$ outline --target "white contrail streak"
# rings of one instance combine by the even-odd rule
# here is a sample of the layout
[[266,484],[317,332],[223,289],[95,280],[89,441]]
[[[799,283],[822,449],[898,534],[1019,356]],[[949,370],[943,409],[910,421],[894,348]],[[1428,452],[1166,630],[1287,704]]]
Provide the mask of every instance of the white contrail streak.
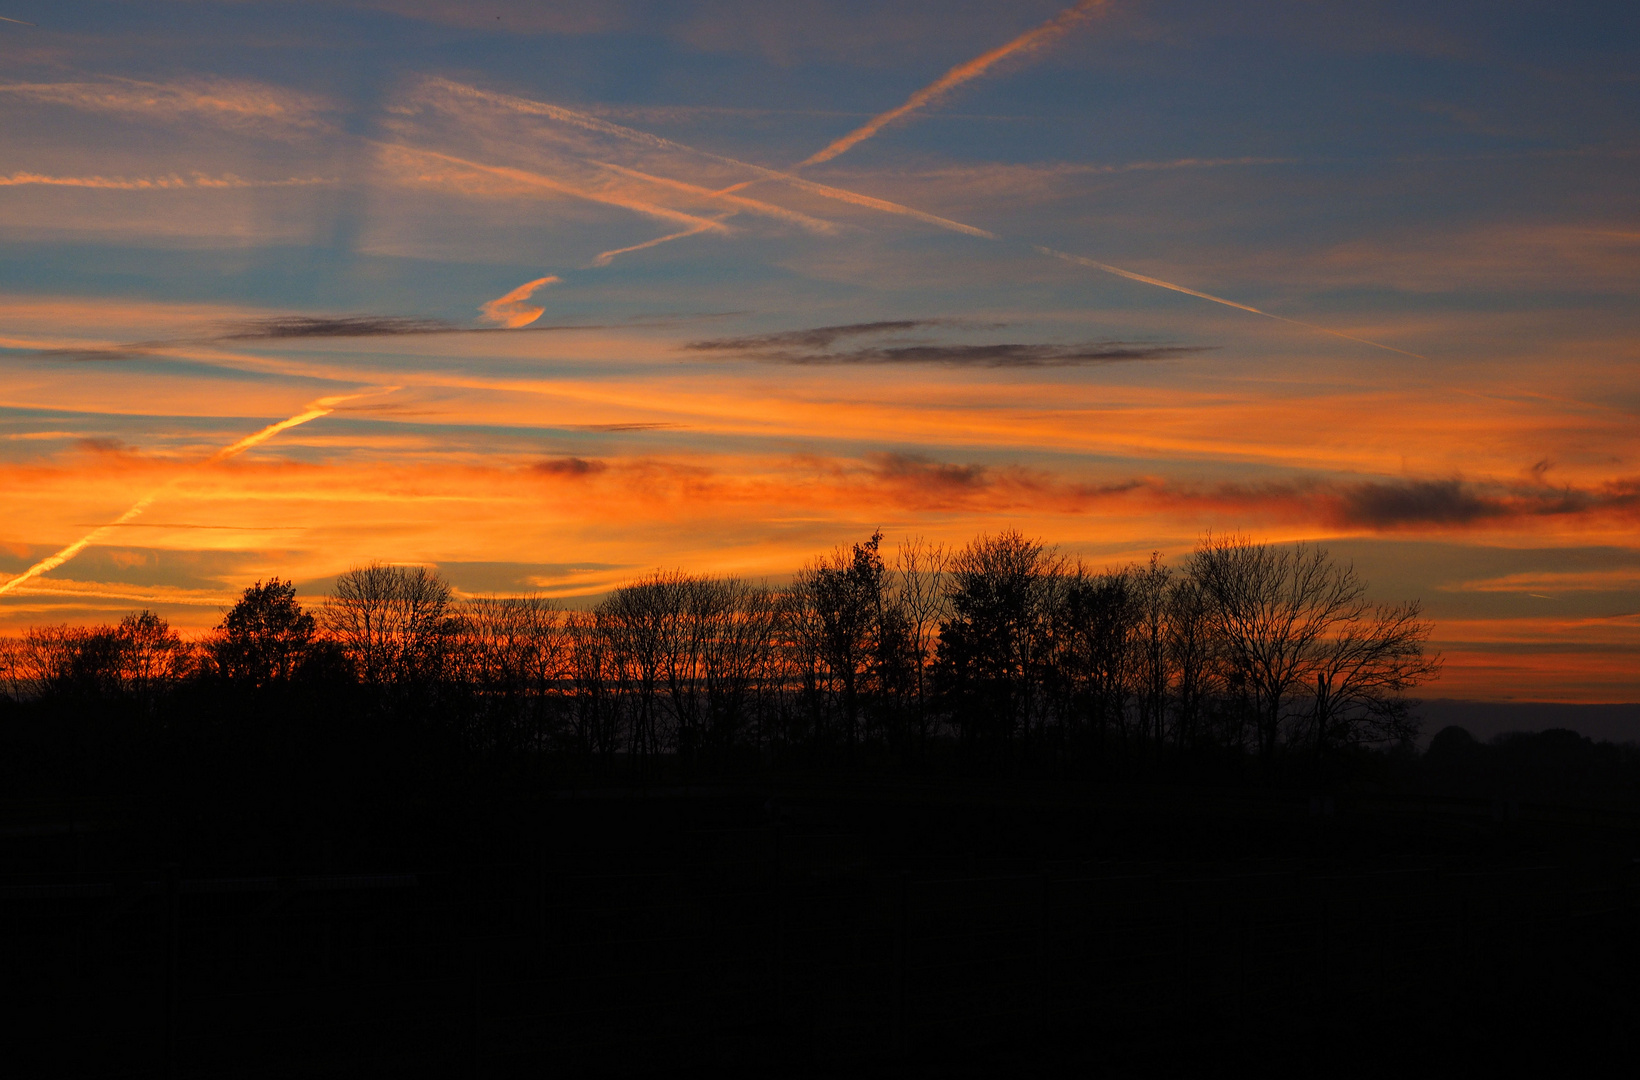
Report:
[[[55,553],[41,560],[0,585],[0,595],[6,594],[31,579],[56,569],[113,530],[133,520],[151,505],[170,484],[166,484],[145,495],[115,520],[99,527]],[[219,450],[208,458],[204,464],[221,462],[237,455],[291,428],[329,414],[340,402],[367,395],[353,394],[319,399],[297,415],[268,426]]]
[[793,167],[798,169],[828,161],[846,152],[855,145],[872,137],[884,127],[916,111],[935,103],[961,85],[983,75],[992,67],[1006,58],[1040,49],[1061,37],[1105,5],[1106,0],[1082,0],[1054,18],[1001,46],[954,67],[933,83],[916,92],[902,105],[874,117],[865,124],[833,142]]
[[698,227],[652,239],[641,243],[600,253],[593,261],[591,265],[595,267],[608,266],[617,256],[658,246],[673,241],[700,234],[709,230],[704,227]]
[[1281,316],[1245,304],[1123,269],[1091,259],[1036,245],[1035,250],[1042,254],[1132,280],[1196,297],[1289,324],[1321,332],[1332,336],[1410,357],[1427,360],[1425,356],[1366,339],[1346,334],[1314,324]]
[[[985,230],[895,203],[801,178],[791,173],[704,150],[559,106],[486,91],[441,79],[430,79],[428,83],[455,95],[485,102],[526,115],[537,115],[655,149],[667,150],[751,171],[758,179],[784,182],[814,195],[923,221],[949,230],[996,240],[995,235]],[[747,181],[711,193],[720,198],[734,194],[756,181]],[[697,219],[688,223],[703,232],[713,229]],[[460,160],[426,151],[414,151],[453,161]],[[500,171],[495,167],[461,163],[492,171]]]
[[397,153],[440,161],[479,173],[497,177],[520,184],[629,210],[686,225],[727,231],[723,225],[704,218],[615,192],[603,191],[576,185],[542,174],[504,166],[494,166],[438,152],[396,144],[377,142],[377,146],[389,153]]
[[[643,145],[696,156],[752,171],[756,179],[735,184],[714,193],[720,197],[731,195],[760,180],[781,182],[812,194],[887,213],[914,218],[942,228],[985,239],[1000,240],[999,235],[977,227],[862,194],[810,181],[787,171],[768,168],[693,147],[558,106],[488,92],[437,78],[428,82],[454,94],[486,102],[529,115],[539,115]],[[1419,359],[1428,358],[1402,349],[1270,313],[1245,304],[1090,259],[1035,245],[1038,253],[1156,287],[1170,290],[1352,342]],[[712,229],[713,225],[698,221],[691,228],[631,248],[602,253],[593,265],[604,265],[617,254],[657,245]],[[1080,20],[1098,5],[1083,2],[1037,30],[1044,30],[1073,15]],[[1062,25],[1061,31],[1074,24],[1075,19]],[[1016,39],[1007,49],[1024,39]]]
[[4,595],[28,580],[55,569],[75,557],[81,550],[95,542],[114,529],[132,520],[145,510],[157,496],[157,491],[144,497],[114,521],[99,527],[52,555],[42,560],[0,585],[0,595]]

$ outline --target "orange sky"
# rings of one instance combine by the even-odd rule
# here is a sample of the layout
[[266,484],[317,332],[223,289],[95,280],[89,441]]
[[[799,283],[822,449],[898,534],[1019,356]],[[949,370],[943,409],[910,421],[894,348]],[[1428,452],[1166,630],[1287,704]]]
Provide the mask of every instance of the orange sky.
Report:
[[[224,5],[218,13],[265,49],[220,48],[133,11],[6,36],[17,70],[1,88],[0,235],[0,575],[15,575],[153,499],[63,563],[0,594],[0,633],[151,607],[197,633],[250,581],[278,573],[316,602],[338,572],[369,559],[434,563],[464,592],[543,590],[578,603],[655,566],[784,578],[815,553],[881,529],[960,543],[985,530],[1016,526],[1096,564],[1187,552],[1206,530],[1324,543],[1360,567],[1384,599],[1422,598],[1447,664],[1430,697],[1640,701],[1640,304],[1640,213],[1630,175],[1635,120],[1599,79],[1573,85],[1524,71],[1518,42],[1496,35],[1433,48],[1473,25],[1391,10],[1363,23],[1225,21],[1113,3],[858,13],[821,4],[802,14],[688,8],[651,26],[595,4],[583,22],[520,21],[503,34],[437,4],[400,14],[334,9],[299,24],[271,7]],[[1585,72],[1610,35],[1572,19],[1576,33],[1533,60],[1537,71]],[[224,457],[221,451],[294,416],[306,419]]]

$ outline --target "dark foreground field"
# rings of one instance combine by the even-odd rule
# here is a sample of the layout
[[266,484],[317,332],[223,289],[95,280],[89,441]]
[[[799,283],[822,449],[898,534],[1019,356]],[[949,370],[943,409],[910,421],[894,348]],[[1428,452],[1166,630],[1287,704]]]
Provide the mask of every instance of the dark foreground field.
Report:
[[9,1060],[40,1062],[39,1075],[173,1076],[633,1076],[731,1070],[773,1075],[1175,1074],[1180,1068],[1375,1075],[1395,1071],[1616,1069],[1633,1058],[1640,1027],[1636,929],[1640,819],[1631,814],[1482,799],[1108,785],[770,779],[687,788],[565,790],[494,806],[493,819],[420,860],[362,866],[330,854],[259,869],[254,851],[161,865],[108,807],[18,804],[7,811],[0,913]]

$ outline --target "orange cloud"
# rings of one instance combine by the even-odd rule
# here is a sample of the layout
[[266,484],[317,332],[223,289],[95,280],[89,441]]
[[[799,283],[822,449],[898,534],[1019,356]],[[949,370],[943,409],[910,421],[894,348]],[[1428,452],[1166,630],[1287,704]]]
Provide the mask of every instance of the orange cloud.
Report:
[[505,328],[516,329],[532,323],[545,312],[545,308],[531,306],[525,303],[538,288],[561,281],[556,275],[549,275],[525,283],[498,298],[485,302],[480,308],[484,319]]

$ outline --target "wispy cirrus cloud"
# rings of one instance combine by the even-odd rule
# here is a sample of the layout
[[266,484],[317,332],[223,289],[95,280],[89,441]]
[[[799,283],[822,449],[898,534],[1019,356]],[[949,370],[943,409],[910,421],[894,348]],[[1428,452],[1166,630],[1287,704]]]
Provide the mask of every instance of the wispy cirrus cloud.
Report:
[[[487,90],[440,78],[425,80],[410,97],[405,109],[424,106],[455,115],[471,115],[475,109],[548,121],[587,135],[607,138],[642,153],[660,155],[660,160],[672,166],[709,164],[726,167],[750,178],[713,191],[690,184],[691,194],[706,193],[700,196],[725,209],[737,209],[736,194],[757,180],[771,180],[824,199],[923,222],[945,230],[994,240],[989,231],[892,201],[811,181],[793,174],[702,149],[616,123],[579,110]],[[702,231],[728,231],[719,223],[697,218],[690,222],[692,229],[664,239],[676,239]],[[643,172],[654,179],[654,166]],[[580,147],[581,152],[592,153],[591,147]]]
[[0,176],[0,187],[43,186],[107,190],[150,191],[188,189],[235,189],[322,186],[336,183],[335,179],[319,177],[296,177],[264,180],[243,178],[231,173],[218,176],[195,174],[186,177],[174,174],[156,177],[54,176],[38,173],[21,171]]
[[[1002,239],[991,231],[883,199],[811,181],[787,171],[772,169],[690,147],[681,143],[560,106],[500,94],[441,79],[430,79],[423,83],[412,100],[446,110],[477,105],[523,115],[546,118],[589,133],[604,135],[649,151],[686,156],[750,171],[753,176],[707,194],[713,199],[741,198],[737,193],[761,181],[773,181],[805,193],[851,205],[926,222],[943,229],[990,240]],[[1033,244],[1038,254],[1319,332],[1340,339],[1420,359],[1424,356],[1373,340],[1272,313],[1250,305],[1153,276],[1141,274],[1091,258]],[[729,231],[719,220],[689,214],[686,229],[637,245],[645,248],[706,231]],[[588,197],[588,189],[537,176],[535,180],[552,189]],[[498,176],[517,177],[528,175],[509,167],[482,166],[470,161],[463,163]],[[641,203],[652,211],[658,206],[651,198],[632,200],[631,209]],[[638,173],[647,180],[657,179],[655,173]],[[667,211],[674,220],[680,220],[679,211]],[[700,190],[696,186],[673,182],[677,186]],[[431,154],[446,161],[458,160],[444,155]]]
[[702,231],[729,232],[722,222],[661,203],[631,183],[615,184],[576,177],[567,178],[505,165],[493,165],[449,154],[404,145],[378,143],[380,164],[393,178],[402,183],[436,186],[470,196],[515,197],[522,195],[565,197],[612,206]]
[[83,82],[0,84],[0,95],[40,104],[65,106],[83,111],[141,117],[166,122],[196,122],[202,120],[228,127],[256,129],[262,133],[322,131],[332,127],[326,115],[338,111],[334,103],[319,95],[256,81],[204,77],[163,84],[120,78]]

